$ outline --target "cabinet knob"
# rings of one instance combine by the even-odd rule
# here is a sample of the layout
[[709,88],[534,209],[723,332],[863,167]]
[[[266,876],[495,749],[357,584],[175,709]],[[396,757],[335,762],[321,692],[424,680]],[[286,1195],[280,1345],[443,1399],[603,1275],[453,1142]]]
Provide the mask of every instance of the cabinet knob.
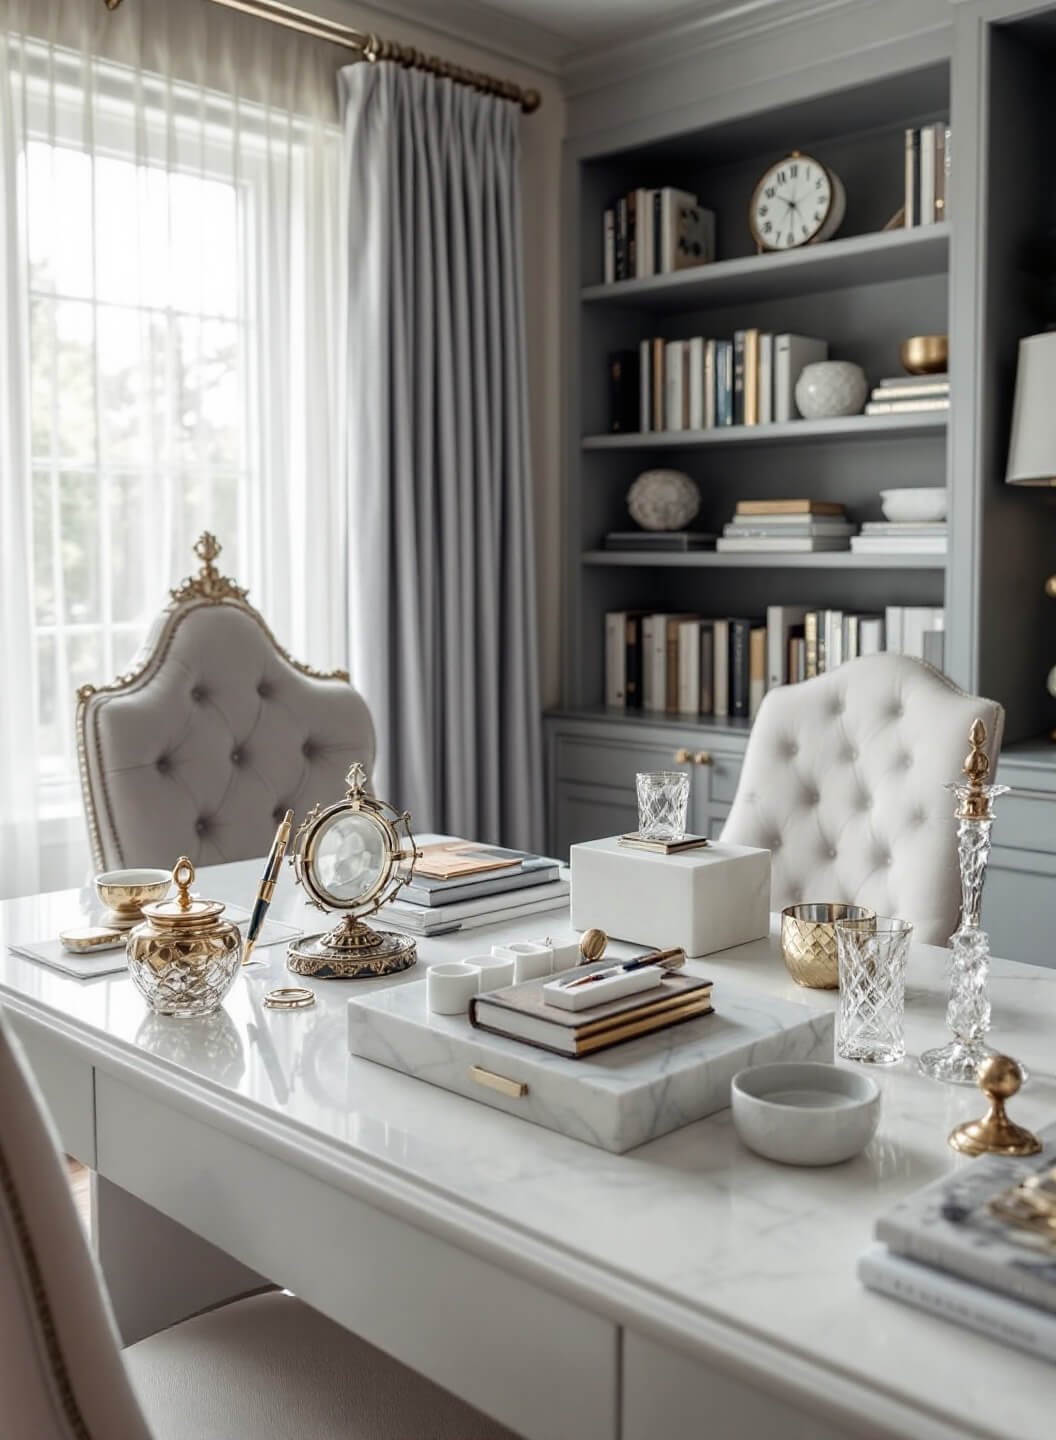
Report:
[[674,764],[682,764],[689,763],[692,758],[691,753],[688,748],[683,747],[678,749],[674,753],[673,758]]
[[697,751],[693,756],[693,763],[700,766],[706,766],[712,764],[712,758],[711,753],[705,750]]

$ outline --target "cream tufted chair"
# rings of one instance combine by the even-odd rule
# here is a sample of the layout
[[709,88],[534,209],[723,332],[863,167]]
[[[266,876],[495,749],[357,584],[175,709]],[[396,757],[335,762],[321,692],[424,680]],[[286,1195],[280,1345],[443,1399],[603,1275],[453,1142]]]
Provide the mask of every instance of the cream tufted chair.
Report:
[[992,771],[1000,750],[1004,713],[998,703],[968,695],[923,662],[890,653],[848,661],[829,674],[767,693],[753,726],[737,791],[721,839],[772,850],[772,909],[803,901],[852,901],[911,921],[921,942],[945,945],[958,921],[960,892],[952,795],[943,786],[960,777],[972,721],[979,716],[986,726]]
[[0,1014],[0,1299],[0,1435],[18,1440],[326,1440],[516,1440],[509,1431],[290,1296],[276,1291],[229,1303],[140,1341],[121,1354],[104,1292],[77,1219],[61,1161],[15,1041]]
[[199,575],[172,592],[172,603],[161,613],[132,673],[102,688],[86,685],[78,693],[77,731],[82,788],[95,864],[101,870],[127,866],[169,868],[182,853],[198,865],[256,857],[267,852],[276,824],[288,807],[300,812],[344,793],[344,775],[353,761],[362,762],[369,778],[376,753],[370,711],[343,671],[323,676],[296,662],[280,648],[260,614],[247,602],[246,593],[213,565],[221,546],[207,533],[194,546],[203,564]]

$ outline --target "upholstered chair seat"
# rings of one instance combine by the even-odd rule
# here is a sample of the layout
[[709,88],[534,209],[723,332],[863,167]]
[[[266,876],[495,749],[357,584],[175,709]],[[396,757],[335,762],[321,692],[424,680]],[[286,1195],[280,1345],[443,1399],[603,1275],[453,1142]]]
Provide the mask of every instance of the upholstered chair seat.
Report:
[[62,1161],[19,1049],[0,1013],[0,1297],[0,1435],[11,1440],[514,1440],[512,1433],[287,1294],[276,1292],[248,1297],[171,1327],[120,1352],[107,1300],[75,1212]]
[[95,864],[99,867],[169,867],[184,853],[198,866],[259,856],[267,851],[277,822],[288,807],[301,814],[315,803],[340,799],[348,766],[359,760],[370,777],[375,753],[373,725],[365,703],[343,672],[319,676],[287,656],[239,587],[218,574],[212,562],[220,546],[204,536],[197,547],[205,562],[200,576],[185,582],[159,617],[133,674],[101,688],[86,685],[79,694],[78,720],[82,784]]
[[721,837],[726,841],[766,847],[772,852],[772,909],[807,901],[851,901],[912,921],[919,941],[944,945],[958,923],[960,894],[953,798],[944,786],[960,778],[973,720],[982,719],[988,735],[987,752],[995,770],[1005,716],[999,703],[966,694],[929,666],[908,657],[884,654],[853,660],[816,679],[775,689],[766,695],[752,729],[737,792]]

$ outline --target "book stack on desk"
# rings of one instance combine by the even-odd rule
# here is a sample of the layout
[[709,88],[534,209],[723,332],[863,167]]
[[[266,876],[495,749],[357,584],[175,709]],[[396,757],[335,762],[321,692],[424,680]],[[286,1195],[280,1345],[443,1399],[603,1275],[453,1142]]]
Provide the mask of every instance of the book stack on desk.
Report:
[[999,1213],[1022,1180],[1050,1175],[1045,1187],[1056,1205],[1056,1124],[1038,1133],[1044,1147],[1041,1154],[1023,1159],[987,1155],[905,1199],[875,1225],[876,1242],[859,1260],[858,1276],[867,1287],[1019,1349],[1056,1362],[1056,1255],[1040,1221],[1035,1232],[1009,1224]]
[[451,840],[423,846],[410,882],[378,911],[380,920],[423,937],[470,929],[562,907],[568,902],[569,882],[561,877],[558,859],[460,840]]

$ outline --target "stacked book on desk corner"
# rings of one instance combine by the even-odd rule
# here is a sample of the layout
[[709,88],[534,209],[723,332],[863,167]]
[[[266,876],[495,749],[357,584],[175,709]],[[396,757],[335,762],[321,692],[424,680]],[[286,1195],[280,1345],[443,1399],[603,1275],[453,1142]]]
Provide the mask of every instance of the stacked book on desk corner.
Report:
[[805,499],[793,500],[743,500],[738,502],[733,519],[724,526],[723,535],[717,540],[717,551],[724,553],[810,553],[848,549],[855,528],[846,518],[844,506],[837,502]]
[[683,973],[671,973],[657,987],[573,1012],[547,1004],[542,988],[552,980],[551,976],[479,995],[471,1001],[469,1015],[474,1027],[569,1057],[578,1058],[713,1012],[711,981]]
[[1026,1178],[1036,1186],[1047,1171],[1052,1175],[1035,1193],[1039,1214],[1044,1193],[1056,1205],[1056,1124],[1039,1132],[1044,1148],[1040,1155],[1019,1160],[987,1154],[902,1201],[876,1224],[875,1243],[859,1260],[858,1276],[866,1287],[1053,1362],[1056,1358],[1056,1256],[1039,1223],[1035,1233],[1011,1224],[992,1208],[993,1201],[1005,1210],[1010,1192]]
[[924,374],[920,375],[904,375],[881,380],[873,390],[865,408],[866,415],[946,412],[950,407],[950,386],[948,374]]
[[565,907],[570,889],[569,880],[561,878],[560,862],[552,858],[459,840],[451,840],[423,846],[411,880],[394,899],[380,906],[378,920],[424,937],[471,929]]

